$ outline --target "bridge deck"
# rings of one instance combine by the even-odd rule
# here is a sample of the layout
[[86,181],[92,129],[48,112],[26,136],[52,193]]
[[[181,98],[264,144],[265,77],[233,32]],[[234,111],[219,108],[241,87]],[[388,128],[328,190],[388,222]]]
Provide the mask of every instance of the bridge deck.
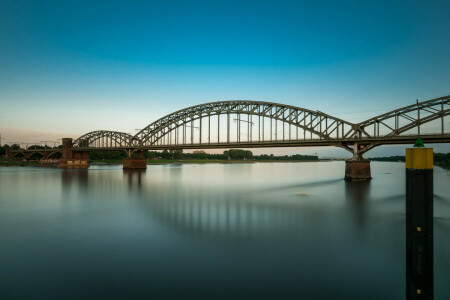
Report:
[[[235,142],[191,144],[151,145],[153,146],[136,146],[114,147],[86,147],[72,148],[78,151],[97,151],[122,150],[126,149],[147,150],[180,149],[212,149],[235,148],[260,148],[283,147],[301,147],[324,146],[338,146],[342,144],[352,144],[356,143],[361,144],[373,144],[373,143],[381,145],[386,144],[414,144],[418,136],[416,134],[411,136],[399,136],[382,138],[338,139],[327,140],[323,139],[309,140],[297,140],[275,141],[255,141],[251,142],[247,141]],[[450,143],[450,134],[443,135],[440,134],[436,135],[420,135],[424,143]]]

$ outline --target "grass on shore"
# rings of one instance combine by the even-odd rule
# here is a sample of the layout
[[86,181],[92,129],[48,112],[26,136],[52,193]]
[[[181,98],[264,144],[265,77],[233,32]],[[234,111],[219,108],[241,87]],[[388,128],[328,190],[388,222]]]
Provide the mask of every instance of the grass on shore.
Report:
[[[156,160],[147,160],[147,164],[151,165],[168,164],[198,164],[217,163],[221,164],[240,163],[251,163],[260,162],[264,163],[279,162],[290,162],[294,163],[299,162],[314,162],[307,160],[291,160],[287,161],[279,160],[232,160],[210,159],[193,159],[181,160],[161,159]],[[9,159],[4,158],[0,158],[0,166],[42,166],[38,161],[25,161]],[[122,159],[114,159],[110,160],[91,160],[91,164],[96,165],[103,165],[101,164],[110,165],[115,165],[124,163]]]
[[[147,160],[147,164],[151,165],[170,164],[199,164],[216,163],[220,164],[241,163],[253,163],[257,162],[264,163],[287,163],[310,162],[318,162],[318,160],[231,160],[209,159],[205,159],[197,160],[193,159],[183,160],[172,160],[160,159],[158,160]],[[13,166],[31,166],[38,167],[42,165],[37,161],[28,161],[12,160],[4,158],[0,158],[0,166],[12,167]],[[91,164],[96,165],[121,165],[123,162],[122,158],[117,160],[91,160]],[[446,162],[435,162],[435,165],[444,169],[450,170],[450,165]]]
[[[195,164],[218,163],[224,164],[235,163],[250,163],[261,162],[265,163],[276,162],[315,162],[312,160],[285,160],[287,161],[279,160],[232,160],[210,159],[195,159],[179,160],[161,159],[156,160],[147,160],[147,164]],[[122,164],[123,160],[91,160],[91,164]]]
[[40,163],[37,161],[26,161],[12,160],[4,158],[0,158],[0,166],[5,166],[9,167],[10,166],[40,166]]

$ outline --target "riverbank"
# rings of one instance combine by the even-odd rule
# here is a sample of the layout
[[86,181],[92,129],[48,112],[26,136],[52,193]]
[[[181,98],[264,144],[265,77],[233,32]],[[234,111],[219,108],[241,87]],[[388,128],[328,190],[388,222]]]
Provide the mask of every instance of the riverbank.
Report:
[[[147,160],[147,165],[181,164],[229,164],[246,163],[244,164],[253,163],[290,163],[313,162],[317,162],[332,161],[330,160],[222,160],[206,159],[172,160],[159,159],[157,160]],[[25,167],[29,166],[36,167],[52,167],[48,165],[43,165],[38,162],[40,161],[19,161],[0,158],[0,167]],[[91,160],[91,165],[123,165],[123,160]],[[448,163],[435,161],[435,166],[440,167],[447,170],[450,170]],[[401,160],[390,160],[390,162],[401,162]]]
[[3,158],[0,158],[0,166],[8,167],[21,166],[30,166],[39,167],[41,166],[39,162],[37,161],[23,161],[11,160]]
[[[318,162],[318,160],[231,160],[209,159],[200,159],[178,160],[171,160],[159,159],[157,160],[147,160],[147,165],[177,164],[224,164],[247,163],[288,163],[311,162]],[[22,161],[12,160],[1,158],[0,161],[0,166],[8,167],[19,166],[47,167],[50,167],[47,165],[42,165],[37,161]],[[91,160],[91,165],[123,165],[123,160]]]
[[[450,153],[434,153],[434,160],[433,158],[434,165],[440,167],[444,169],[450,170]],[[405,160],[405,156],[390,156],[388,157],[378,157],[370,158],[371,161],[375,161],[394,162],[404,162]]]
[[[197,160],[193,159],[187,160],[169,160],[160,159],[156,160],[147,160],[147,165],[175,164],[222,164],[245,163],[259,163],[257,162],[266,163],[283,163],[281,162],[287,163],[310,162],[319,162],[316,160],[289,160],[284,161],[280,160],[222,160],[216,159],[218,160],[211,159]],[[93,160],[90,165],[117,165],[122,164],[122,160]]]

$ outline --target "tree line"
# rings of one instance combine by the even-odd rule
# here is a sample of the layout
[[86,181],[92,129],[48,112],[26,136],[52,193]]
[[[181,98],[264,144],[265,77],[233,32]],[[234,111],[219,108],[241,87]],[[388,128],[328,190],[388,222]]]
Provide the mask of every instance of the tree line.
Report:
[[[0,145],[0,156],[5,155],[7,149],[16,150],[25,149],[18,144],[13,144],[11,145],[5,144],[3,145],[4,146]],[[37,145],[32,145],[27,148],[31,150],[34,149],[46,149],[50,150],[51,149],[57,149],[63,147],[61,146],[56,147]]]
[[[448,169],[450,169],[450,153],[434,153],[433,158],[434,164],[441,167]],[[405,162],[405,156],[390,156],[388,157],[380,157],[370,158],[370,160],[375,161]]]
[[[174,150],[152,151],[145,151],[142,156],[146,159],[180,160],[201,160],[205,159],[214,160],[254,160],[263,161],[265,160],[270,161],[274,160],[281,161],[314,160],[318,160],[318,156],[294,154],[296,155],[273,156],[273,154],[269,155],[265,154],[261,155],[253,155],[252,151],[237,149],[229,149],[231,150],[226,150],[221,154],[211,154],[203,152],[184,153],[183,150]],[[127,158],[125,151],[95,151],[89,153],[90,159],[93,160],[117,160]]]
[[[144,151],[143,156],[146,159],[182,160],[190,160],[188,159],[197,160],[207,159],[218,160],[246,160],[269,161],[287,161],[318,160],[318,156],[296,154],[292,155],[276,156],[272,154],[253,155],[252,151],[239,149],[229,149],[217,154],[211,154],[201,151],[190,153],[184,153],[183,150]],[[121,160],[128,157],[125,151],[93,151],[88,153],[91,160]],[[0,156],[5,155],[7,149],[18,150],[22,148],[19,145],[15,144],[13,145],[8,145],[0,146]],[[28,149],[55,149],[63,147],[61,146],[55,147],[36,145],[28,146]]]

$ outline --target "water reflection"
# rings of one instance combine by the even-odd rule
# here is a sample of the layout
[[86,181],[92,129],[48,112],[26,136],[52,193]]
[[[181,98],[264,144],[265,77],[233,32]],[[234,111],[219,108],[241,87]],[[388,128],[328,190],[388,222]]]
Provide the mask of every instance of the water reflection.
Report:
[[346,198],[348,205],[349,209],[350,209],[354,219],[357,226],[363,226],[367,221],[367,216],[368,202],[370,199],[370,195],[371,181],[367,181],[351,182],[345,181],[345,190]]
[[[227,299],[251,299],[255,298],[288,299],[292,298],[333,299],[344,294],[346,299],[366,299],[368,294],[380,299],[401,299],[405,297],[404,167],[386,163],[373,163],[375,178],[372,182],[346,183],[342,178],[343,162],[327,163],[281,164],[150,166],[147,171],[123,171],[121,167],[107,166],[92,166],[90,170],[0,169],[0,248],[5,259],[0,260],[0,268],[7,271],[0,275],[0,288],[2,295],[11,296],[19,290],[23,298],[31,298],[43,290],[50,291],[55,286],[64,287],[59,295],[70,294],[79,299],[95,298],[80,291],[79,286],[92,286],[103,295],[109,292],[126,298],[131,287],[138,293],[160,298],[170,298],[169,291],[182,291],[178,298],[215,299],[218,291]],[[450,206],[447,177],[436,176],[436,192],[435,249],[436,299],[447,299],[449,294],[450,262],[449,222]]]
[[142,180],[146,173],[146,170],[138,169],[123,169],[123,175],[126,180],[126,185],[127,183],[128,190],[132,190],[140,192],[142,187]]
[[[180,182],[183,178],[183,168],[177,167],[173,167],[162,170],[169,181],[163,183],[153,182],[151,177],[143,179],[144,174],[137,172],[124,172],[128,190],[139,191],[139,202],[142,206],[142,211],[147,213],[150,218],[157,220],[166,227],[186,235],[206,238],[208,241],[215,240],[239,241],[253,239],[264,239],[268,240],[298,237],[305,234],[304,226],[314,226],[317,231],[327,231],[329,227],[338,224],[343,228],[348,221],[339,213],[333,210],[347,209],[344,207],[336,208],[334,203],[324,210],[324,202],[335,202],[337,195],[327,193],[326,186],[332,187],[338,183],[345,184],[342,179],[333,179],[316,182],[308,182],[269,187],[263,186],[259,189],[249,188],[242,186],[232,189],[210,188],[203,186],[201,180],[195,184],[184,185]],[[346,185],[346,198],[350,203],[351,209],[358,227],[364,223],[366,204],[370,190],[370,182],[362,182],[355,185]]]
[[179,232],[192,236],[239,241],[243,239],[262,237],[270,238],[291,234],[299,229],[295,224],[300,219],[304,218],[306,213],[298,209],[293,205],[279,205],[272,203],[259,203],[253,200],[251,196],[247,199],[237,199],[219,195],[213,197],[202,195],[196,191],[180,195],[168,195],[164,197],[156,197],[149,201],[143,201],[146,210],[164,225]]
[[61,170],[61,179],[62,185],[64,189],[77,188],[81,191],[86,192],[88,184],[88,175],[89,171],[85,169],[71,169],[67,170]]

